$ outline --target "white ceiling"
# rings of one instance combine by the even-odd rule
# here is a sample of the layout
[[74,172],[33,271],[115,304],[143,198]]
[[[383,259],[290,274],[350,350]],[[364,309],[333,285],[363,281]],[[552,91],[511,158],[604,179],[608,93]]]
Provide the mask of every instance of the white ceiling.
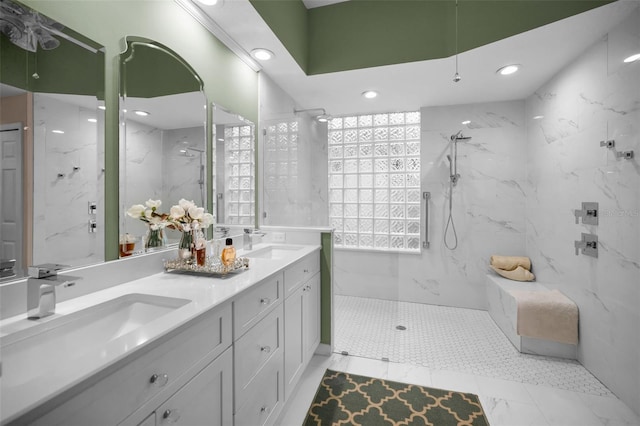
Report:
[[[637,1],[619,1],[464,53],[459,56],[459,71],[463,81],[454,84],[455,61],[454,57],[311,76],[305,74],[247,0],[229,0],[220,7],[198,6],[213,20],[247,53],[260,46],[275,52],[276,58],[261,64],[264,72],[295,99],[301,108],[323,107],[332,115],[369,112],[414,110],[424,106],[476,103],[526,98],[582,52],[606,34],[608,30],[630,14],[638,5]],[[513,63],[522,64],[522,71],[508,77],[500,77],[494,72],[501,66]],[[370,89],[378,90],[381,96],[372,101],[363,99],[360,93]],[[304,0],[315,4],[316,0]]]

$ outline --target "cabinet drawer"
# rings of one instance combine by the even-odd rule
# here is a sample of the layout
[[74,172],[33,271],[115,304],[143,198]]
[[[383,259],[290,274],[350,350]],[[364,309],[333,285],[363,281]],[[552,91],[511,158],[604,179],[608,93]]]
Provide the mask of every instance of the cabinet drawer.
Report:
[[285,298],[292,294],[301,284],[305,282],[320,270],[320,258],[318,252],[313,252],[289,267],[287,267],[284,273]]
[[282,408],[283,400],[283,378],[281,368],[281,363],[270,362],[259,374],[251,388],[246,403],[239,408],[236,412],[234,426],[266,426],[274,424]]
[[157,425],[191,425],[228,426],[232,424],[232,394],[228,391],[233,387],[232,372],[232,349],[228,348],[222,355],[212,362],[156,410]]
[[281,272],[244,291],[233,303],[234,325],[234,340],[237,340],[270,311],[276,304],[282,300],[282,294],[283,274]]
[[255,386],[254,382],[257,375],[267,364],[274,363],[282,364],[283,348],[283,306],[282,303],[251,329],[235,343],[234,372],[235,394],[236,408],[244,404],[251,388]]
[[229,304],[206,314],[188,328],[157,346],[62,404],[34,423],[40,425],[112,425],[120,422],[148,401],[164,393],[169,394],[184,384],[187,378],[184,373],[205,356],[215,357],[231,345],[231,308]]

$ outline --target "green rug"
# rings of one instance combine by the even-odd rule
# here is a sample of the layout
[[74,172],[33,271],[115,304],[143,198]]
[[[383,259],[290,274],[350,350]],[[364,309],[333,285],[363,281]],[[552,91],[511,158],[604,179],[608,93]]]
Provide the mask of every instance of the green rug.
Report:
[[477,396],[473,394],[443,390],[373,378],[329,370],[326,370],[304,422],[304,426],[354,425],[371,426],[448,426],[452,425],[467,426],[489,425]]

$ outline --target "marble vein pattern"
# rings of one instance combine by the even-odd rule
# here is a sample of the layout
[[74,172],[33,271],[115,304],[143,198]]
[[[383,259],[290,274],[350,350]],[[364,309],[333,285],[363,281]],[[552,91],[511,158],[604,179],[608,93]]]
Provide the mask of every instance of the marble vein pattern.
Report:
[[[46,263],[56,263],[77,266],[98,262],[104,260],[103,215],[88,215],[88,202],[95,202],[99,212],[103,211],[102,162],[98,163],[104,151],[99,133],[103,128],[103,114],[97,107],[98,103],[94,97],[70,95],[56,95],[35,93],[34,98],[34,171],[33,264]],[[96,220],[100,232],[90,233],[88,223],[90,219]],[[97,122],[88,122],[93,118]]]

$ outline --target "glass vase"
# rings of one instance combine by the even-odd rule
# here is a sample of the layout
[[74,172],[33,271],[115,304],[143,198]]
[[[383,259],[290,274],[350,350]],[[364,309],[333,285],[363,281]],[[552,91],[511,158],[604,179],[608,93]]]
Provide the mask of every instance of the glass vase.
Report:
[[153,229],[149,228],[145,236],[145,241],[144,243],[145,251],[152,251],[164,247],[164,236],[163,229]]
[[193,254],[192,255],[193,247],[193,235],[192,231],[183,231],[181,237],[178,248],[178,258],[188,263],[192,262]]

